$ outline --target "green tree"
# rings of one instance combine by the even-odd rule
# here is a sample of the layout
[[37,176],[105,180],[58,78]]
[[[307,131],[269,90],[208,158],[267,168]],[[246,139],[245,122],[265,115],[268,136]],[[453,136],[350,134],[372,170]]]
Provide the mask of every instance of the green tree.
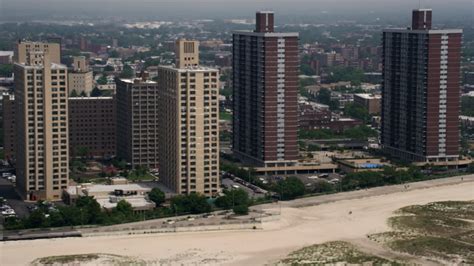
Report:
[[78,94],[76,90],[74,89],[73,89],[70,94],[70,97],[78,97]]
[[102,96],[102,91],[96,87],[95,86],[91,92],[90,96],[93,97],[98,97]]
[[11,77],[13,73],[13,65],[11,64],[0,64],[0,76],[5,77]]
[[470,173],[474,173],[474,163],[472,163],[470,164],[469,165],[467,169],[467,172]]
[[104,221],[102,220],[104,219],[102,209],[99,203],[91,196],[82,196],[77,199],[75,204],[77,208],[81,209],[81,213],[83,216],[83,220],[88,224],[99,224]]
[[30,228],[35,228],[44,227],[46,224],[46,219],[45,214],[41,209],[37,209],[31,213],[26,222],[27,227]]
[[249,211],[249,208],[247,204],[242,204],[244,205],[237,205],[233,207],[233,212],[237,215],[247,215]]
[[133,78],[134,74],[134,72],[131,66],[127,64],[125,66],[124,64],[123,70],[120,74],[120,78],[124,78],[128,79]]
[[103,75],[101,76],[97,79],[97,83],[100,85],[106,85],[108,81],[106,76]]
[[305,194],[305,187],[302,181],[295,177],[289,177],[284,180],[279,181],[274,189],[280,196],[282,200],[290,200],[303,195]]
[[474,97],[464,96],[461,101],[461,114],[467,116],[474,116]]
[[326,193],[335,191],[335,186],[332,184],[324,180],[321,181],[316,183],[313,188],[313,193]]
[[370,122],[371,118],[371,116],[366,108],[358,104],[354,103],[350,103],[344,106],[344,113],[349,116],[353,118],[358,119],[366,123]]
[[209,212],[211,211],[211,207],[207,200],[205,196],[200,194],[192,193],[188,195],[180,195],[176,196],[171,199],[171,205],[174,212],[181,213],[187,213],[196,214]]
[[80,146],[81,147],[77,147],[77,155],[82,158],[86,158],[89,154],[89,152],[90,152],[88,147]]
[[104,71],[107,72],[111,72],[115,71],[114,67],[110,65],[106,65],[104,68]]
[[165,202],[165,193],[158,188],[153,188],[149,193],[148,195],[149,199],[155,203],[157,205],[155,206],[160,206],[161,204]]
[[330,90],[329,90],[325,88],[321,88],[318,93],[316,98],[318,101],[319,102],[323,104],[329,105],[331,101],[331,94]]
[[126,217],[131,217],[133,214],[133,209],[131,205],[131,204],[124,200],[120,200],[117,204],[116,208],[113,210],[115,211],[122,214]]
[[80,209],[75,206],[61,206],[57,208],[60,212],[62,216],[64,221],[64,225],[69,226],[82,225],[87,224],[86,217],[87,219],[87,214]]
[[81,91],[80,96],[81,97],[87,97],[87,95],[85,91]]
[[225,190],[223,196],[217,198],[215,202],[215,205],[220,208],[227,209],[229,209],[235,206],[239,205],[249,205],[249,198],[248,194],[245,190],[238,188],[240,189]]
[[334,67],[329,69],[330,74],[329,78],[329,82],[350,81],[352,85],[356,86],[361,84],[364,79],[364,73],[362,69],[355,68],[351,67]]

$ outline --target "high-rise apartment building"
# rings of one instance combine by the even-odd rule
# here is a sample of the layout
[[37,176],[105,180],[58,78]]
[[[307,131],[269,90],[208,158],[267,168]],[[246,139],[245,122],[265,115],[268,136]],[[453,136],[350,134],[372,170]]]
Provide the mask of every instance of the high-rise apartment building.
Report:
[[257,23],[255,31],[237,31],[233,33],[233,110],[234,114],[233,125],[233,153],[242,160],[256,165],[267,166],[284,166],[294,164],[298,158],[297,134],[298,126],[297,94],[299,69],[298,46],[298,33],[280,33],[274,32],[274,13],[266,11],[256,13]]
[[161,66],[158,70],[159,104],[160,124],[159,133],[160,179],[165,185],[179,194],[199,193],[209,196],[213,196],[220,191],[219,170],[219,85],[219,75],[218,70],[199,66],[198,41],[179,40],[176,45],[177,53],[176,67]]
[[83,156],[101,158],[110,158],[116,155],[116,107],[114,97],[69,97],[69,135],[70,153],[71,157]]
[[16,132],[15,114],[16,112],[14,102],[14,95],[3,95],[2,103],[3,113],[3,141],[4,155],[5,159],[10,160],[14,160],[15,156]]
[[83,56],[77,56],[73,58],[73,69],[68,74],[68,90],[70,95],[73,91],[78,95],[83,94],[90,95],[93,89],[93,72],[89,70],[89,67],[85,57]]
[[[54,62],[50,58],[52,53],[54,59],[57,55],[54,50],[55,45],[43,43],[32,43],[28,44],[22,43],[18,45],[20,53],[16,55],[19,59],[14,66],[15,80],[15,109],[16,117],[15,121],[17,130],[16,151],[17,185],[21,194],[25,199],[34,200],[60,200],[63,189],[67,188],[68,182],[68,163],[69,159],[68,144],[68,115],[67,86],[67,67]],[[25,47],[27,52],[22,51],[21,47]]]
[[433,162],[457,160],[459,156],[460,142],[459,120],[460,108],[460,70],[462,30],[443,30],[431,28],[432,11],[427,9],[413,10],[412,27],[407,29],[388,29],[383,31],[383,70],[382,127],[381,140],[385,151],[394,156],[408,161]]
[[144,166],[153,169],[158,167],[158,140],[159,142],[158,131],[159,127],[158,118],[161,114],[159,110],[158,101],[158,92],[157,83],[148,79],[144,72],[141,78],[127,79],[120,79],[117,83],[116,95],[117,123],[116,139],[117,143],[117,157],[124,159],[134,167],[139,166]]
[[36,58],[40,57],[39,53],[44,53],[49,55],[49,60],[51,63],[60,64],[61,62],[61,48],[59,43],[50,43],[36,42],[24,41],[20,41],[15,45],[14,58],[14,62],[18,63],[23,64],[30,62]]

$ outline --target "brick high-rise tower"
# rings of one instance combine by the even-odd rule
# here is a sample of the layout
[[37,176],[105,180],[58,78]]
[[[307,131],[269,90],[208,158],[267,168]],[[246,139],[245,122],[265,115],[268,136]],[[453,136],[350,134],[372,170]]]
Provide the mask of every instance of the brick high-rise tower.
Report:
[[280,33],[274,32],[274,12],[262,11],[256,14],[256,30],[252,32],[248,31],[237,31],[233,33],[233,94],[234,98],[233,143],[234,154],[241,159],[249,163],[260,166],[283,166],[295,163],[298,158],[297,133],[298,126],[297,101],[298,76],[299,72],[298,43],[298,33]]
[[382,134],[381,138],[384,150],[393,156],[409,161],[432,162],[457,160],[459,156],[460,140],[459,124],[460,104],[460,69],[462,30],[433,30],[431,24],[432,11],[427,9],[413,10],[413,21],[411,29],[388,29],[383,31],[383,69]]

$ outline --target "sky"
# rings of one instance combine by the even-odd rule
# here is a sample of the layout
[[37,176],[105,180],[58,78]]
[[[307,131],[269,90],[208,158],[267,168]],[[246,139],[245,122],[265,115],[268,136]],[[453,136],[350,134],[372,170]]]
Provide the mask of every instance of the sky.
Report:
[[253,17],[254,11],[263,9],[275,11],[277,15],[284,17],[313,17],[317,18],[332,17],[345,17],[349,19],[363,18],[368,15],[392,18],[400,17],[405,20],[410,14],[410,10],[419,6],[433,8],[435,16],[441,19],[454,19],[473,20],[474,14],[474,0],[0,0],[0,19],[10,19],[24,20],[57,17],[75,17],[79,16],[102,17],[121,17],[127,19],[141,19],[174,20],[182,18],[248,18]]

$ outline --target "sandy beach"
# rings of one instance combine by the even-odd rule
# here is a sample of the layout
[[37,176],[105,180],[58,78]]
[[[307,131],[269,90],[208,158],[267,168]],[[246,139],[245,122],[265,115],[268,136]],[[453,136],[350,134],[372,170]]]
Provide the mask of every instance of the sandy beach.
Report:
[[[264,223],[264,230],[217,232],[208,232],[101,237],[71,238],[6,242],[0,243],[0,265],[27,265],[38,258],[48,256],[93,253],[105,253],[133,257],[151,264],[182,265],[261,265],[275,262],[283,258],[291,251],[310,245],[336,240],[352,240],[365,239],[366,235],[390,230],[385,222],[399,208],[410,205],[449,200],[474,200],[474,178],[469,178],[460,184],[439,185],[427,188],[406,191],[396,190],[388,194],[344,200],[344,199],[315,206],[297,208],[285,204],[281,206],[281,216],[280,220]],[[280,211],[280,205],[264,205],[267,210]]]

